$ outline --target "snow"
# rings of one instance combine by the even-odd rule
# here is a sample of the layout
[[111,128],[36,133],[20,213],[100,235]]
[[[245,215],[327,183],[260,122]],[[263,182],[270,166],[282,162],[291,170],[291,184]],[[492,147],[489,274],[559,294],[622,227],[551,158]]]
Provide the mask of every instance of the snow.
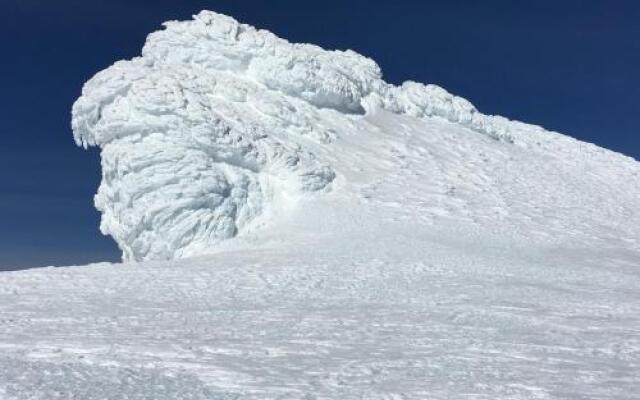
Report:
[[311,45],[293,44],[219,14],[203,11],[191,21],[167,23],[165,30],[150,35],[140,58],[119,62],[89,80],[73,109],[73,128],[78,145],[101,147],[103,178],[95,201],[103,215],[101,230],[115,238],[126,263],[0,273],[0,399],[8,399],[453,399],[633,399],[640,388],[640,163],[630,158],[535,126],[479,113],[469,102],[433,85],[409,82],[397,87],[384,82],[376,63],[353,52],[330,52]]
[[98,74],[85,85],[82,95],[73,107],[73,126],[76,143],[83,146],[96,145],[102,149],[103,179],[94,203],[102,213],[101,231],[114,238],[122,250],[124,261],[178,258],[203,254],[221,241],[234,237],[259,216],[280,205],[273,203],[272,192],[290,191],[290,196],[301,196],[311,191],[328,190],[336,174],[333,167],[317,155],[319,149],[339,147],[333,143],[353,124],[367,130],[369,123],[362,117],[381,109],[418,118],[439,117],[502,141],[513,142],[519,131],[531,131],[541,136],[542,129],[510,122],[504,118],[481,115],[468,101],[450,94],[436,86],[409,82],[397,87],[382,81],[380,69],[375,62],[351,51],[327,51],[312,45],[293,44],[219,14],[203,11],[191,21],[165,23],[166,29],[149,35],[140,58],[119,62]]

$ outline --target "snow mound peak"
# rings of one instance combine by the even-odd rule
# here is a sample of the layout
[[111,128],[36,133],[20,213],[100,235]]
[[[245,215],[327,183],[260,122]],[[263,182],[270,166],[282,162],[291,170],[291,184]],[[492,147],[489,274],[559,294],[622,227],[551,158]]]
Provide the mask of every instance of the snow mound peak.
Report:
[[[326,189],[336,175],[300,142],[301,138],[321,143],[330,141],[335,133],[320,122],[316,108],[325,107],[347,112],[361,112],[360,99],[365,90],[361,85],[379,75],[376,64],[351,52],[326,52],[316,47],[292,45],[268,33],[239,24],[231,18],[210,12],[202,12],[190,22],[166,22],[166,30],[149,35],[141,58],[119,62],[98,74],[85,85],[82,96],[73,106],[73,129],[76,142],[84,146],[95,145],[102,147],[103,179],[95,199],[97,208],[102,212],[101,232],[113,236],[122,250],[124,260],[167,259],[198,254],[217,242],[234,236],[251,221],[269,208],[274,189],[298,194]],[[347,73],[355,68],[367,78],[350,79]]]
[[527,139],[523,134],[542,133],[543,129],[479,113],[471,103],[436,86],[410,82],[397,86],[385,83],[377,63],[352,51],[327,51],[313,45],[288,43],[269,32],[239,23],[231,17],[204,10],[189,21],[164,23],[165,29],[149,35],[140,57],[119,62],[99,73],[85,84],[81,96],[73,106],[72,125],[77,145],[101,147],[102,181],[95,198],[96,207],[102,212],[101,231],[114,238],[122,250],[124,260],[172,259],[210,252],[217,243],[235,236],[259,222],[258,217],[276,213],[303,198],[330,192],[342,175],[336,163],[358,162],[358,146],[338,160],[335,151],[344,145],[337,143],[342,136],[362,133],[361,144],[368,141],[367,133],[378,128],[366,121],[369,116],[384,112],[421,120],[440,120],[497,140],[505,145]]

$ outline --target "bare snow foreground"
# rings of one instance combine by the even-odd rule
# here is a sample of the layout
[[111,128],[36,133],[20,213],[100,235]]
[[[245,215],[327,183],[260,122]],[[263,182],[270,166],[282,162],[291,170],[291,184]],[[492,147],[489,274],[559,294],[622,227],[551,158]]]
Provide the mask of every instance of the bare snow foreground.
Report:
[[95,200],[103,216],[101,230],[118,241],[126,263],[0,273],[0,399],[419,399],[639,399],[640,383],[640,164],[633,159],[533,126],[479,113],[470,103],[435,86],[409,82],[397,87],[384,82],[377,64],[353,52],[327,51],[314,46],[293,44],[218,14],[203,11],[191,21],[166,23],[166,29],[150,35],[140,58],[119,62],[88,81],[72,112],[76,143],[102,149],[103,180]]

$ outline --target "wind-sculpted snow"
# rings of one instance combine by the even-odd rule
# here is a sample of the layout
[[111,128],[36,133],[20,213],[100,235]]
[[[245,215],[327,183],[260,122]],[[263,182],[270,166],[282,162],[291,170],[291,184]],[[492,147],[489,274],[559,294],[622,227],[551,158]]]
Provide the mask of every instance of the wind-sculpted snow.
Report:
[[[345,145],[335,141],[356,131],[362,144],[370,140],[372,127],[369,117],[383,111],[420,120],[444,120],[497,140],[507,147],[514,143],[533,148],[571,140],[533,126],[479,113],[471,103],[436,86],[410,82],[397,86],[386,83],[376,62],[351,51],[327,51],[312,45],[290,43],[270,33],[244,25],[229,17],[204,10],[190,21],[165,23],[166,29],[150,34],[140,57],[114,64],[88,81],[73,108],[73,134],[78,145],[101,147],[103,178],[94,202],[102,214],[101,231],[115,238],[126,260],[171,259],[209,252],[218,243],[251,228],[264,215],[280,212],[302,197],[330,192],[341,173],[336,165],[336,151]],[[346,162],[348,156],[358,159],[358,150],[337,161]],[[484,186],[481,196],[495,192]],[[447,188],[453,183],[443,180],[438,183]]]
[[[273,190],[299,193],[324,189],[334,179],[334,171],[295,141],[302,136],[318,142],[329,142],[334,133],[323,125],[314,106],[306,102],[283,96],[255,81],[251,76],[268,75],[265,85],[290,91],[298,90],[303,83],[295,68],[288,74],[267,73],[276,63],[259,68],[260,62],[252,63],[253,74],[246,72],[251,53],[260,50],[258,39],[268,38],[280,45],[270,35],[256,32],[246,40],[234,39],[240,26],[234,20],[203,12],[194,23],[170,23],[167,30],[150,36],[142,58],[117,63],[88,82],[73,109],[73,127],[77,143],[84,145],[99,145],[102,149],[103,180],[96,196],[96,206],[103,214],[101,228],[104,233],[113,236],[123,251],[124,260],[178,257],[200,253],[219,241],[233,236],[258,215],[268,210]],[[318,77],[308,83],[319,85],[328,77],[334,81],[324,89],[299,95],[315,104],[340,106],[341,100],[355,95],[348,79],[338,73],[339,61],[336,70],[318,70]],[[344,64],[357,55],[345,54]],[[344,104],[345,109],[354,108],[354,104]],[[320,49],[315,52],[327,58]]]

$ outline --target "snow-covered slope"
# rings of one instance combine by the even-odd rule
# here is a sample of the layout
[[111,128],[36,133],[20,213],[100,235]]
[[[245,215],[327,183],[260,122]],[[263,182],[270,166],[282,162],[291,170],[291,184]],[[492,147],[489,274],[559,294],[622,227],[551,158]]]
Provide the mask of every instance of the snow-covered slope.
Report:
[[[581,158],[602,173],[608,186],[610,171],[602,171],[598,164],[608,163],[612,155],[534,127],[480,114],[470,103],[435,86],[408,82],[398,87],[383,82],[379,67],[371,60],[352,52],[326,51],[315,46],[292,44],[267,32],[243,25],[228,17],[204,11],[191,21],[166,23],[166,29],[150,35],[140,58],[117,63],[88,82],[73,109],[73,125],[76,143],[102,147],[103,179],[95,201],[103,215],[101,231],[114,237],[122,249],[124,260],[169,259],[208,253],[217,243],[241,233],[260,215],[282,208],[273,197],[286,191],[291,198],[319,190],[330,191],[336,174],[344,178],[349,172],[336,170],[346,157],[329,158],[326,154],[365,154],[361,149],[348,147],[348,139],[360,147],[376,139],[373,133],[378,128],[393,134],[378,152],[413,145],[402,134],[402,125],[384,126],[371,116],[384,111],[422,121],[443,120],[505,143],[491,143],[488,150],[505,154],[501,164],[507,165],[518,151],[539,161],[542,157],[559,158],[560,163]],[[462,153],[463,186],[477,180],[468,197],[508,186],[486,180],[482,169],[469,167],[482,156],[469,159]],[[488,206],[508,211],[515,203],[532,198],[526,190],[516,193],[495,193]],[[429,179],[443,194],[458,183],[452,168],[445,167],[446,176]],[[619,174],[637,187],[637,181],[628,176],[635,164],[618,156]],[[507,175],[527,173],[525,163],[516,159]],[[427,129],[416,126],[418,140],[435,140]],[[590,182],[579,182],[567,199],[573,201]],[[464,136],[448,145],[454,152],[470,143]],[[416,162],[435,160],[433,154],[416,154]],[[372,170],[364,158],[357,167]],[[476,209],[456,210],[475,215]],[[620,198],[608,200],[620,205]],[[347,191],[355,186],[350,179]],[[451,142],[454,134],[444,136]]]
[[165,30],[150,35],[140,58],[115,64],[89,81],[72,111],[76,143],[101,147],[104,176],[95,201],[103,216],[101,228],[118,242],[126,261],[157,260],[133,263],[0,273],[0,399],[228,399],[578,399],[633,399],[640,391],[640,163],[629,158],[534,126],[481,114],[470,103],[435,86],[410,82],[397,87],[384,82],[377,64],[353,52],[329,52],[310,45],[293,44],[218,14],[203,11],[193,21],[168,23]]

